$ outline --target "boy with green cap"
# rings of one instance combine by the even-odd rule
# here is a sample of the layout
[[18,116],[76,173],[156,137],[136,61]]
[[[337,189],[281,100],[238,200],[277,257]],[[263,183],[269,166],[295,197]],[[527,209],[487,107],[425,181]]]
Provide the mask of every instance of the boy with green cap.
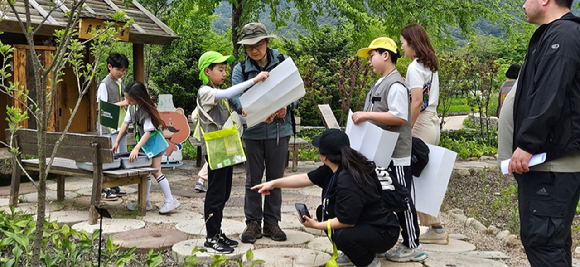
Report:
[[[357,52],[358,57],[367,58],[373,72],[382,75],[373,85],[366,96],[363,112],[355,112],[352,116],[353,122],[357,124],[365,121],[369,121],[385,130],[399,133],[389,166],[385,166],[390,177],[401,185],[406,187],[410,193],[412,178],[410,166],[411,160],[411,120],[409,91],[403,79],[396,69],[396,60],[401,57],[396,44],[391,38],[381,37],[372,41],[369,47],[361,49]],[[403,242],[395,251],[386,253],[387,259],[398,262],[411,261],[423,261],[426,257],[419,242],[420,231],[415,207],[410,195],[407,196],[410,201],[410,210],[396,213],[402,230]]]
[[[221,129],[230,116],[230,110],[227,100],[243,91],[258,82],[264,81],[270,74],[262,71],[259,75],[252,79],[227,89],[221,89],[219,88],[224,82],[227,75],[227,64],[232,62],[234,58],[232,55],[224,56],[218,52],[210,51],[203,54],[198,61],[198,67],[200,71],[199,78],[203,81],[203,85],[199,88],[198,93],[197,104],[199,108],[199,121],[204,133],[212,132]],[[229,239],[221,230],[221,225],[223,217],[223,210],[231,192],[233,168],[232,166],[226,167],[214,170],[208,167],[208,186],[204,206],[204,214],[206,225],[207,236],[204,245],[210,252],[225,254],[232,253],[239,242]],[[207,159],[207,148],[201,135],[202,153]]]

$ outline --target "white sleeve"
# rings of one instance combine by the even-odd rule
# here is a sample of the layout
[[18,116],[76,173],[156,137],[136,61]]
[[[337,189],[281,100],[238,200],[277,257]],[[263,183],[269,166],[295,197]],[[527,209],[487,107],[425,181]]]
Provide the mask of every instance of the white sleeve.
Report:
[[250,79],[242,83],[238,84],[226,89],[220,90],[215,93],[215,99],[227,99],[232,98],[232,97],[237,95],[246,89],[252,86],[254,83],[253,79]]
[[403,119],[406,121],[409,119],[409,93],[406,87],[399,83],[392,83],[387,99],[388,102],[389,112],[393,114],[395,117]]
[[108,95],[106,85],[105,83],[100,83],[98,88],[97,91],[97,103],[101,100],[105,102],[109,101],[108,100]]
[[410,90],[416,88],[423,88],[423,87],[426,82],[425,77],[427,74],[424,67],[422,69],[422,64],[418,63],[416,59],[408,66],[407,72],[406,83],[409,89]]
[[143,128],[145,129],[142,129],[146,132],[152,132],[156,130],[156,129],[151,120],[151,118],[149,115],[145,120]]
[[131,105],[127,107],[127,111],[124,118],[123,122],[129,124],[132,122],[131,113],[130,111],[135,107]]

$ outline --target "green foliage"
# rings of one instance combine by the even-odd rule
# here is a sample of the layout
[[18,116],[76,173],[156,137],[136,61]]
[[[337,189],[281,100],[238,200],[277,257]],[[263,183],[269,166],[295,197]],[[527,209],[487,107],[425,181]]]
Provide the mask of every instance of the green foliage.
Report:
[[[99,230],[90,235],[85,231],[79,231],[72,229],[67,225],[59,227],[56,221],[43,223],[43,235],[40,259],[44,265],[48,267],[73,266],[88,266],[92,267],[97,265],[97,251],[92,248],[98,244]],[[36,229],[34,217],[21,211],[14,213],[14,207],[10,205],[10,214],[0,210],[0,255],[12,255],[12,258],[8,258],[0,257],[0,262],[5,266],[31,266],[30,260],[32,255],[32,241],[34,232]],[[102,266],[117,266],[121,267],[129,263],[134,260],[133,253],[135,248],[125,251],[121,251],[118,246],[113,245],[111,236],[109,237],[102,252]]]
[[191,160],[196,158],[197,154],[197,148],[192,146],[187,140],[182,143],[182,151],[181,149],[183,159],[186,160]]
[[471,157],[492,156],[497,154],[497,131],[492,131],[488,134],[492,137],[490,143],[482,137],[480,132],[466,129],[462,129],[455,131],[442,131],[439,146],[447,148],[458,153],[458,157],[465,159]]

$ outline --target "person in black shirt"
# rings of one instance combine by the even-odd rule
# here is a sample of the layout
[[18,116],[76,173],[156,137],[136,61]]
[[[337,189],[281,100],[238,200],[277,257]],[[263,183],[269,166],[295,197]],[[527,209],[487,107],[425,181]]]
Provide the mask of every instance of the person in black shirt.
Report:
[[304,215],[304,226],[315,229],[326,230],[328,219],[334,232],[333,239],[338,249],[342,252],[337,259],[338,263],[351,261],[355,266],[381,266],[375,254],[385,252],[396,244],[399,234],[399,225],[394,213],[382,207],[381,202],[381,186],[375,171],[375,164],[361,154],[350,147],[348,136],[343,132],[337,129],[330,129],[313,139],[313,145],[319,148],[319,156],[324,165],[306,174],[300,174],[273,180],[251,188],[267,196],[273,188],[297,188],[317,185],[322,188],[322,204],[318,208],[316,213],[317,221]]

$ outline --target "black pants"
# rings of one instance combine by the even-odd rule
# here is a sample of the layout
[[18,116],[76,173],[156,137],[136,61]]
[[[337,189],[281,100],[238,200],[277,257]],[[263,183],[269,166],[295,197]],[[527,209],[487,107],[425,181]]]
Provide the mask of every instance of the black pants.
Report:
[[[232,185],[233,166],[231,166],[213,170],[208,167],[208,188],[206,194],[204,205],[204,215],[207,234],[208,238],[214,237],[216,234],[220,233],[223,216],[223,209],[230,196]],[[207,155],[206,160],[207,162]]]
[[399,233],[399,228],[395,227],[379,227],[366,224],[356,224],[355,226],[346,228],[339,229],[334,231],[333,239],[336,244],[337,248],[347,255],[353,264],[357,266],[366,266],[370,264],[375,257],[375,254],[385,252],[394,246],[397,241]]
[[396,178],[400,185],[406,187],[409,193],[408,198],[410,202],[411,210],[396,213],[399,223],[402,229],[403,244],[410,248],[415,248],[420,245],[419,241],[420,231],[417,214],[415,206],[411,197],[411,192],[412,175],[410,166],[394,166],[392,161],[387,170],[390,176],[394,179]]
[[266,175],[266,181],[277,179],[283,177],[288,149],[288,145],[290,137],[281,137],[278,144],[276,139],[258,140],[252,140],[244,139],[245,145],[245,153],[247,158],[246,165],[246,189],[244,210],[247,221],[256,221],[261,222],[263,218],[265,223],[277,225],[281,218],[281,208],[282,196],[280,188],[270,190],[270,195],[264,196],[264,205],[262,210],[262,195],[256,190],[251,190],[252,187],[261,183],[265,167]]
[[519,211],[521,224],[520,229],[521,239],[531,266],[572,266],[571,244],[572,246],[571,228],[580,194],[580,173],[536,172],[532,171],[521,175],[515,174],[518,185],[518,193]]

